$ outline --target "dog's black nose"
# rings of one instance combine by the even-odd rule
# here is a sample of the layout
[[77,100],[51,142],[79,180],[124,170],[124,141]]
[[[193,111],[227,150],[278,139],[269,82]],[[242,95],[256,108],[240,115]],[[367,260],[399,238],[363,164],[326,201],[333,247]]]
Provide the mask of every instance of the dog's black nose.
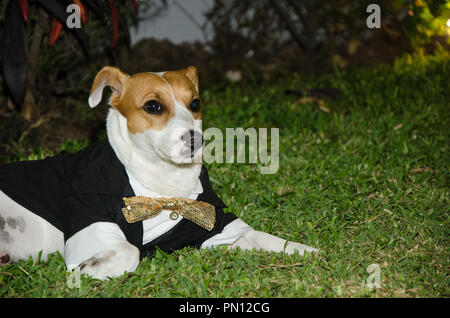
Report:
[[192,129],[191,129],[181,136],[181,137],[186,147],[187,147],[191,148],[192,152],[194,152],[198,150],[203,145],[204,139],[202,134]]
[[202,145],[204,141],[203,135],[191,129],[190,131],[189,129],[190,139],[191,144],[195,144],[197,142],[201,142]]
[[187,148],[191,149],[189,150],[192,158],[197,151],[197,150],[201,148],[203,144],[204,139],[202,134],[192,129],[191,129],[181,136],[181,138]]
[[195,131],[191,129],[192,130],[189,130],[190,137],[190,141],[191,145],[194,144],[195,144]]

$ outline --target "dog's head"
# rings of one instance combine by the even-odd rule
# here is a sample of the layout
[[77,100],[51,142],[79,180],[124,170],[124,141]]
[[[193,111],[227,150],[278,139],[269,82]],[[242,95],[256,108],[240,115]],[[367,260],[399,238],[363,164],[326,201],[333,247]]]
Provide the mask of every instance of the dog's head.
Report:
[[157,73],[140,73],[130,76],[115,67],[106,66],[98,73],[94,81],[89,98],[89,104],[91,108],[99,104],[102,98],[103,89],[107,86],[111,87],[112,91],[109,104],[127,119],[127,131],[134,146],[150,156],[156,154],[161,158],[178,164],[193,162],[201,153],[203,141],[201,130],[200,98],[198,88],[198,81],[197,68],[190,66],[182,70]]

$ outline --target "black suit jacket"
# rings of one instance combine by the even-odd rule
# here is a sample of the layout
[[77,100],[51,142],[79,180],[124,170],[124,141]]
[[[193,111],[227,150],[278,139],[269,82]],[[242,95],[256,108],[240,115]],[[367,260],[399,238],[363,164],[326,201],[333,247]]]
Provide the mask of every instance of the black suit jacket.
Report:
[[112,222],[118,224],[128,241],[140,249],[142,257],[152,253],[156,250],[156,246],[162,250],[168,252],[188,246],[199,247],[207,239],[221,232],[226,225],[237,218],[234,214],[222,212],[226,206],[223,202],[214,192],[210,184],[207,170],[203,165],[200,176],[203,191],[196,200],[204,201],[212,204],[216,207],[216,224],[212,231],[208,231],[186,219],[182,219],[179,223],[170,230],[147,244],[143,245],[143,229],[142,222],[128,223],[123,216],[122,209],[124,205],[122,197],[135,196],[124,167],[106,139],[93,144],[74,154],[69,153],[64,151],[57,155],[43,160],[18,162],[0,165],[0,190],[12,199],[27,209],[40,216],[63,232],[65,241],[82,229],[96,222]]

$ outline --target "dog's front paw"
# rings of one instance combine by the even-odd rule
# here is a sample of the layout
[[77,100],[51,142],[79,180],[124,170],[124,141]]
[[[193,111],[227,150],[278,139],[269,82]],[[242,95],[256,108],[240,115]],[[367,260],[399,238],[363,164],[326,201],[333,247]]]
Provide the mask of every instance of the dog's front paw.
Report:
[[106,279],[109,276],[106,272],[106,268],[109,267],[107,262],[111,262],[111,259],[118,253],[112,249],[107,251],[101,252],[94,256],[86,260],[79,265],[80,271],[81,274],[85,274],[102,280]]
[[288,241],[268,233],[260,231],[252,230],[242,236],[231,245],[232,248],[238,247],[249,250],[253,249],[266,251],[271,252],[283,252],[290,255],[295,253],[297,251],[299,255],[303,255],[306,252],[311,253],[315,253],[319,252],[319,250],[309,246],[295,242]]
[[289,255],[294,254],[297,250],[299,254],[299,255],[303,255],[305,252],[310,253],[318,253],[319,251],[318,249],[302,244],[296,242],[288,241],[285,246],[284,251],[285,253]]
[[126,272],[134,272],[139,263],[139,250],[133,245],[126,243],[125,244],[121,243],[106,251],[103,251],[86,260],[79,265],[80,271],[81,274],[85,274],[104,281],[107,278],[120,276]]

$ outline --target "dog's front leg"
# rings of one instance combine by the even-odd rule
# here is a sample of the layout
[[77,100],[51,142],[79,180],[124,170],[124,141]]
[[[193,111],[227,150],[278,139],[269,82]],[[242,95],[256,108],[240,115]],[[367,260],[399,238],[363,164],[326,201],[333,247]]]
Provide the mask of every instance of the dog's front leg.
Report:
[[318,249],[309,246],[294,242],[288,241],[284,239],[278,237],[261,231],[251,230],[234,242],[231,246],[232,248],[239,247],[242,249],[249,250],[255,249],[256,250],[261,250],[271,252],[284,252],[288,254],[294,254],[297,250],[300,256],[307,252],[318,252]]
[[109,277],[116,277],[121,275],[126,272],[134,272],[139,264],[139,249],[133,245],[127,242],[122,242],[116,244],[86,260],[79,265],[80,271],[81,274],[85,274],[101,280],[105,280]]

